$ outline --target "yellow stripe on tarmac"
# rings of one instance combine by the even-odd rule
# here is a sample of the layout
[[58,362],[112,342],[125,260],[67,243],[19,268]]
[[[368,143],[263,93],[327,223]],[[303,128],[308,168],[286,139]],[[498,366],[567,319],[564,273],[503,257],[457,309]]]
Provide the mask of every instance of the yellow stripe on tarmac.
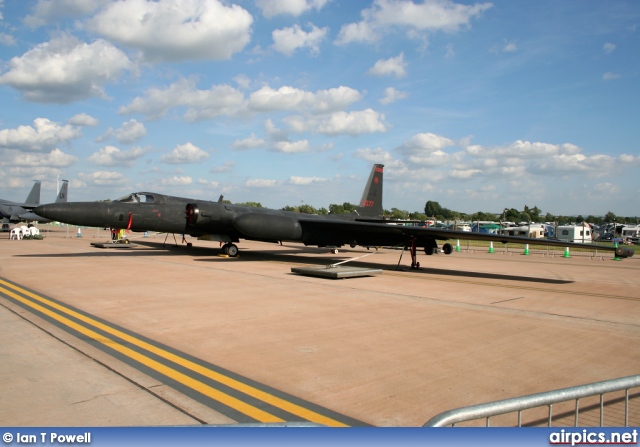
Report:
[[285,422],[285,421],[264,411],[247,404],[233,397],[219,391],[190,377],[122,345],[60,315],[48,309],[30,301],[6,289],[0,287],[0,291],[52,318],[90,338],[103,344],[141,363],[146,366],[159,372],[197,391],[261,422]]
[[[243,393],[312,422],[329,426],[348,426],[343,423],[248,385],[162,349],[152,345],[95,320],[17,286],[0,279],[1,283],[32,298],[119,338],[204,376],[230,387]],[[4,292],[26,304],[39,310],[66,325],[86,335],[90,333],[89,337],[113,348],[126,355],[194,389],[262,422],[284,422],[283,420],[242,402],[210,387],[164,365],[125,347],[112,340],[105,342],[102,336],[19,296],[5,289],[0,288]],[[234,401],[240,403],[242,407],[252,409],[267,416],[256,417],[252,412],[246,412],[229,403]],[[183,380],[176,379],[173,375],[163,372],[165,369],[182,377]],[[215,397],[201,390],[207,388],[221,397]],[[146,362],[152,363],[158,367],[151,366]],[[145,361],[137,359],[142,357]],[[127,354],[125,350],[133,354]]]

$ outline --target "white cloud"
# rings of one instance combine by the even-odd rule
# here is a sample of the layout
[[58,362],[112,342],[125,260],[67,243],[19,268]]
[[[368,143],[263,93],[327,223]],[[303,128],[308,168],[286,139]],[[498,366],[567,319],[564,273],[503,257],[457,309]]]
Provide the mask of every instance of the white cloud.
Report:
[[16,40],[15,39],[12,35],[4,33],[0,33],[0,45],[9,46],[15,45],[16,44]]
[[508,53],[514,52],[518,50],[517,44],[513,41],[506,41],[502,49],[503,52]]
[[477,3],[473,5],[465,5],[449,0],[427,0],[422,3],[417,4],[409,0],[375,0],[370,8],[361,11],[363,21],[344,25],[341,29],[335,44],[345,44],[353,42],[361,42],[368,43],[377,41],[386,33],[394,29],[405,30],[410,37],[414,37],[420,32],[430,32],[439,31],[454,32],[463,27],[469,27],[472,19],[477,17],[486,10],[492,7],[492,3]]
[[172,107],[188,106],[184,117],[190,121],[213,118],[222,115],[233,115],[239,112],[244,107],[244,95],[239,90],[227,85],[214,85],[208,90],[198,90],[195,85],[195,80],[182,78],[166,88],[151,88],[146,91],[144,97],[137,97],[128,105],[120,108],[119,113],[124,114],[141,113],[149,119],[158,119],[163,117]]
[[123,186],[128,183],[127,178],[122,174],[118,172],[108,171],[97,171],[89,174],[81,173],[78,174],[78,179],[88,185],[97,186]]
[[576,154],[580,152],[580,148],[572,144],[566,143],[561,145],[538,142],[533,142],[519,140],[507,146],[490,148],[485,148],[481,146],[475,145],[468,146],[465,150],[470,155],[481,158],[506,158],[529,159],[535,159],[541,157],[545,157],[564,154]]
[[41,154],[23,153],[19,152],[10,158],[3,157],[3,160],[0,165],[6,165],[14,167],[50,167],[59,168],[68,167],[76,163],[78,159],[72,155],[63,153],[62,151],[56,148],[47,154]]
[[609,54],[615,51],[617,47],[615,44],[611,43],[606,43],[603,45],[603,49],[605,53]]
[[215,181],[212,181],[204,179],[198,179],[197,183],[201,185],[203,185],[209,188],[217,188],[219,187],[219,183]]
[[517,45],[515,41],[509,41],[504,39],[502,43],[497,43],[491,47],[489,51],[494,54],[507,53],[512,53],[517,51],[518,49]]
[[320,45],[326,36],[328,30],[327,26],[321,29],[310,23],[308,25],[312,30],[308,32],[303,31],[300,26],[296,24],[292,27],[272,31],[272,37],[274,42],[273,49],[290,57],[297,49],[305,48],[309,48],[313,55],[317,55],[320,49]]
[[32,14],[25,16],[24,23],[32,28],[35,28],[49,24],[53,24],[61,19],[69,17],[78,17],[92,13],[102,6],[107,4],[110,0],[38,0],[32,10]]
[[20,126],[15,129],[6,129],[0,130],[0,147],[11,149],[17,149],[26,151],[37,152],[51,149],[57,146],[68,142],[73,139],[81,137],[81,133],[79,129],[70,125],[63,126],[48,119],[44,118],[38,118],[34,120],[34,127],[28,126]]
[[384,123],[384,115],[371,109],[367,109],[362,111],[346,112],[337,112],[327,116],[317,117],[312,117],[292,116],[284,118],[283,121],[289,127],[290,131],[299,133],[306,132],[316,132],[325,135],[358,135],[377,132],[386,132],[387,129]]
[[262,11],[263,16],[267,18],[271,18],[278,15],[289,15],[297,17],[312,9],[320,10],[331,0],[257,0],[256,4]]
[[396,149],[400,154],[404,155],[409,163],[426,167],[434,167],[448,165],[459,160],[460,154],[449,154],[442,149],[456,145],[454,141],[445,137],[430,133],[421,133],[414,136]]
[[482,171],[475,169],[455,170],[455,169],[451,171],[450,170],[449,174],[451,178],[454,178],[464,180],[469,179],[482,173]]
[[295,153],[308,152],[310,149],[308,140],[300,140],[295,142],[289,141],[280,141],[274,142],[272,146],[273,150],[280,152],[287,153]]
[[379,102],[384,105],[390,104],[402,99],[404,99],[408,96],[406,92],[399,91],[393,87],[389,87],[385,89],[383,97],[379,99]]
[[235,168],[236,164],[234,161],[226,161],[220,166],[213,167],[210,172],[218,173],[229,172]]
[[162,178],[159,183],[163,186],[181,186],[188,185],[192,184],[192,178],[187,176],[182,176],[180,177],[176,176],[172,176],[174,177],[166,178]]
[[366,22],[360,22],[343,25],[335,42],[336,45],[344,45],[352,42],[369,43],[373,43],[379,40],[380,36],[376,31],[374,26]]
[[110,2],[108,6],[87,22],[86,26],[88,30],[95,32],[123,45],[141,50],[146,61],[219,60],[229,59],[234,54],[242,50],[250,41],[253,18],[246,10],[237,5],[226,5],[217,0],[200,1],[190,0],[163,0],[155,2],[143,0],[129,0],[125,2]]
[[360,148],[353,153],[353,157],[365,160],[374,163],[384,163],[382,164],[396,163],[391,153],[380,148],[373,149],[367,148]]
[[277,185],[278,182],[276,180],[260,179],[251,179],[253,180],[248,180],[244,183],[246,187],[259,188],[273,187]]
[[362,94],[356,90],[348,87],[343,86],[326,90],[320,90],[315,93],[306,91],[292,87],[285,86],[275,90],[268,86],[264,86],[259,90],[251,94],[249,98],[248,106],[252,111],[265,112],[281,110],[287,110],[291,111],[298,110],[306,110],[315,113],[329,113],[344,109],[353,103],[362,99]]
[[185,144],[176,146],[171,153],[162,156],[161,161],[172,164],[177,164],[198,163],[208,158],[209,154],[191,143],[187,143]]
[[455,49],[453,44],[447,44],[445,48],[446,48],[445,58],[447,59],[451,59],[455,57],[456,53],[455,54]]
[[627,166],[640,166],[640,154],[639,156],[635,156],[627,154],[621,154],[621,155],[617,157],[617,162],[621,164],[622,166],[626,165]]
[[47,103],[68,103],[92,97],[106,97],[104,87],[108,82],[115,81],[126,70],[131,69],[132,64],[125,54],[105,40],[99,39],[89,44],[81,42],[75,37],[68,35],[63,35],[40,44],[19,57],[12,58],[9,63],[10,69],[0,77],[0,84],[8,85],[20,91],[26,100]]
[[[60,169],[48,166],[17,166],[9,168],[10,184],[16,185],[16,187],[22,187],[26,184],[30,185],[31,179],[38,178],[44,179],[47,178],[55,178],[62,173]],[[23,179],[19,179],[14,183],[12,180],[16,177],[25,177],[29,179],[26,183]]]
[[146,129],[143,123],[139,122],[132,118],[129,122],[124,122],[120,128],[114,131],[114,134],[118,140],[122,144],[130,144],[143,138],[146,134]]
[[369,74],[377,76],[389,76],[393,75],[398,78],[406,76],[407,72],[407,64],[404,60],[404,53],[402,52],[397,57],[393,57],[385,60],[378,60],[372,68],[368,70]]
[[612,80],[621,78],[621,76],[619,73],[607,72],[603,75],[603,80],[606,81],[610,81]]
[[432,152],[446,148],[455,145],[454,141],[448,138],[431,133],[421,133],[415,135],[409,140],[402,144],[398,149],[399,152],[403,154],[415,154],[423,152],[423,151]]
[[285,86],[275,90],[268,86],[264,86],[258,91],[251,93],[248,103],[249,107],[253,110],[263,112],[281,110],[293,110],[298,108],[304,101],[309,102],[307,98],[313,94],[293,87]]
[[[428,169],[430,180],[438,175],[457,180],[468,180],[477,178],[496,179],[514,181],[520,186],[541,177],[572,178],[583,176],[587,178],[603,178],[633,167],[640,166],[640,156],[628,155],[624,154],[617,157],[603,154],[584,155],[579,147],[571,143],[555,144],[518,140],[505,146],[486,148],[479,145],[467,145],[464,150],[448,153],[446,148],[468,144],[468,138],[456,142],[448,138],[430,133],[422,133],[414,136],[396,149],[403,157],[402,162],[408,171],[402,175],[409,177],[411,172],[424,168]],[[356,151],[356,155],[371,161],[378,161],[366,150]]]
[[294,185],[308,185],[314,183],[320,183],[328,181],[329,180],[325,178],[315,177],[307,177],[293,176],[289,178],[288,183]]
[[249,95],[246,101],[242,92],[228,85],[214,85],[208,90],[197,90],[194,79],[183,78],[165,88],[152,88],[147,90],[142,97],[136,97],[130,104],[120,108],[119,114],[141,113],[149,119],[157,119],[166,115],[172,108],[187,107],[184,117],[189,121],[195,121],[223,116],[236,116],[249,113],[263,113],[275,111],[302,111],[317,114],[339,111],[362,99],[363,95],[357,90],[344,86],[312,92],[288,86],[283,86],[276,90],[268,86],[264,86]]
[[73,125],[78,126],[92,127],[98,125],[99,120],[85,113],[81,113],[75,115],[69,119],[69,124]]
[[138,159],[144,155],[145,151],[141,148],[133,148],[129,150],[123,151],[113,146],[107,146],[102,148],[97,152],[88,157],[88,161],[97,165],[106,166],[124,166],[126,167],[133,166]]
[[269,137],[272,141],[283,141],[287,140],[288,136],[287,132],[280,129],[273,123],[271,119],[269,119],[264,122],[265,131]]
[[242,75],[238,75],[233,78],[236,82],[240,88],[247,89],[249,89],[251,85],[251,81],[249,77],[241,74]]
[[612,174],[619,167],[616,158],[606,155],[599,154],[592,156],[586,156],[583,154],[579,153],[577,154],[562,154],[549,157],[534,161],[528,170],[533,173],[547,175],[565,175],[583,173],[591,177],[600,177]]
[[256,138],[253,132],[250,137],[242,140],[237,140],[232,143],[232,148],[236,150],[242,150],[253,149],[261,147],[265,147],[267,143],[266,140],[262,139]]

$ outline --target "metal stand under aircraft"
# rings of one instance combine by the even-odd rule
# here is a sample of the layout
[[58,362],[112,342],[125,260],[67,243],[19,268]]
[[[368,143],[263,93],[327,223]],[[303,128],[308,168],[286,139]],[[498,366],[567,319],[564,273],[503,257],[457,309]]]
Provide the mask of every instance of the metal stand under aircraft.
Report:
[[333,279],[340,279],[371,276],[374,276],[382,273],[382,269],[369,268],[363,267],[344,266],[344,264],[376,253],[369,253],[362,256],[345,260],[337,263],[324,266],[304,267],[297,267],[291,268],[291,272],[294,273],[309,276]]

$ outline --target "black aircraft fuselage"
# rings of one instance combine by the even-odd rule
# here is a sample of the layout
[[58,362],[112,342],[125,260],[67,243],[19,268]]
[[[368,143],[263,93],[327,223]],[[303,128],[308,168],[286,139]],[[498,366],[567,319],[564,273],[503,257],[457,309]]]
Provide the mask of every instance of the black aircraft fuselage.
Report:
[[[363,246],[367,247],[390,246],[411,248],[412,267],[419,267],[416,257],[416,248],[423,248],[426,254],[431,255],[441,251],[449,255],[454,249],[449,242],[439,248],[437,241],[456,239],[557,246],[584,247],[584,245],[559,241],[451,230],[393,223],[383,218],[382,197],[383,165],[375,164],[372,169],[359,206],[352,214],[313,215],[262,208],[242,206],[210,201],[183,198],[148,192],[133,193],[114,201],[43,204],[34,210],[37,214],[52,220],[80,226],[100,227],[183,234],[225,242],[223,249],[226,254],[236,256],[239,248],[234,244],[242,239],[272,242],[296,242],[320,247]],[[633,256],[633,250],[625,247],[598,247],[599,250],[613,251],[619,258]]]
[[[81,226],[126,229],[139,232],[152,231],[190,235],[196,237],[206,236],[226,242],[237,242],[241,239],[268,241],[302,242],[307,245],[329,246],[339,246],[347,244],[375,246],[379,242],[389,243],[388,235],[381,239],[373,234],[363,235],[357,231],[358,225],[369,219],[358,214],[314,215],[191,199],[146,192],[139,192],[115,201],[93,202],[79,202],[63,204],[49,204],[38,207],[35,211],[55,220]],[[340,231],[328,231],[322,223],[340,223]],[[352,231],[344,231],[351,223],[357,223]],[[398,237],[398,244],[403,242],[402,237]]]

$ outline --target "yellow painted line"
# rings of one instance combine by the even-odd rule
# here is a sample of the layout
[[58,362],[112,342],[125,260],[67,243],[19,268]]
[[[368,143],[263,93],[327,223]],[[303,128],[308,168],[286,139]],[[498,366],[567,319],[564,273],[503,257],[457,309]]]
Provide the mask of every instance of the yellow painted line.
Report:
[[141,363],[146,366],[159,372],[197,391],[261,422],[286,422],[277,417],[243,402],[238,399],[228,395],[190,377],[145,356],[116,342],[117,341],[105,337],[48,309],[43,307],[8,290],[0,287],[0,291],[29,306],[90,338],[103,344]]
[[283,399],[279,398],[268,393],[219,373],[138,339],[86,316],[44,298],[29,291],[0,279],[0,283],[9,287],[76,318],[139,347],[211,379],[235,389],[255,398],[312,422],[329,426],[348,426],[343,423]]

